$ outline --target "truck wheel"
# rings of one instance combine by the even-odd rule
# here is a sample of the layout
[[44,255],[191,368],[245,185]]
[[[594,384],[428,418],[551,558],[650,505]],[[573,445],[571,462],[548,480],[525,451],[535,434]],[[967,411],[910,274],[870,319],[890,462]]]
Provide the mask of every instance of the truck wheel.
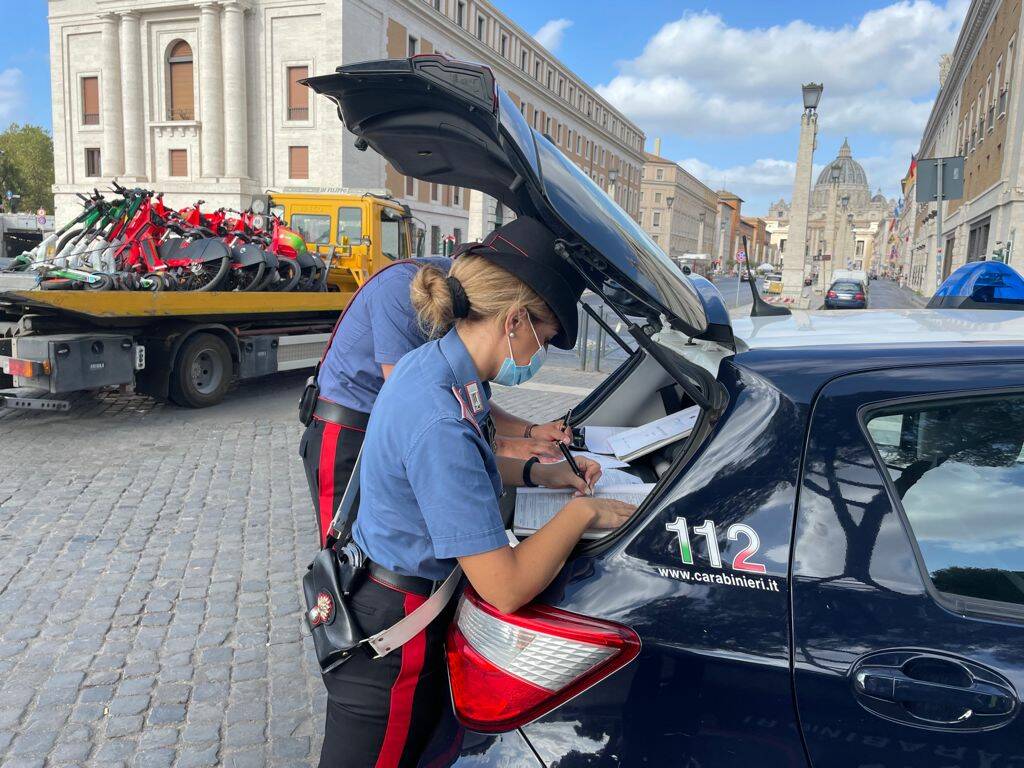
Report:
[[232,359],[227,345],[217,336],[207,333],[198,333],[187,340],[179,352],[170,379],[170,398],[179,405],[193,408],[208,407],[221,401],[231,382],[233,373]]

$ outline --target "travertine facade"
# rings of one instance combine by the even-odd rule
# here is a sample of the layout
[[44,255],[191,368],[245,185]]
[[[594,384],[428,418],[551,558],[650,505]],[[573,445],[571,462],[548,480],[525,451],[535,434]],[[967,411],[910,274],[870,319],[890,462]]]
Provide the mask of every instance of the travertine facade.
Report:
[[[891,214],[896,201],[889,200],[879,191],[872,195],[865,170],[853,157],[848,141],[844,141],[836,157],[825,166],[807,197],[806,224],[799,232],[807,232],[804,244],[807,261],[806,274],[810,274],[816,264],[821,286],[827,287],[833,269],[870,270],[879,223]],[[766,225],[781,253],[784,265],[795,277],[798,267],[804,275],[804,261],[797,256],[796,204],[791,206],[783,199],[771,205]]]
[[[472,0],[167,0],[49,0],[57,218],[63,222],[79,207],[75,193],[105,186],[110,177],[165,191],[171,205],[184,205],[201,197],[212,206],[247,207],[253,196],[270,189],[302,191],[385,188],[409,206],[431,236],[483,234],[508,215],[489,200],[472,201],[467,191],[409,181],[393,171],[372,151],[358,152],[327,102],[314,96],[303,109],[291,109],[289,78],[302,67],[311,75],[329,73],[342,63],[433,51],[488,64],[537,130],[545,132],[632,215],[638,216],[644,134],[494,6]],[[83,108],[84,79],[99,78],[99,116],[86,118]],[[171,78],[171,65],[184,60],[190,69],[189,79]],[[613,187],[608,176],[613,168],[619,176]],[[182,97],[183,81],[192,92]]]
[[717,229],[718,197],[716,193],[676,163],[652,153],[645,153],[640,198],[640,223],[667,255],[679,263],[686,254],[699,254],[707,256],[706,265],[710,268]]
[[[936,238],[936,203],[917,204],[911,197],[905,202],[910,218],[906,233],[900,243],[898,268],[908,285],[926,295],[933,293],[938,282],[965,262],[1000,256],[1018,269],[1024,268],[1024,258],[1015,240],[1024,233],[1024,147],[1021,134],[1024,115],[1024,93],[1018,86],[1022,73],[1019,41],[1023,32],[1020,0],[972,0],[919,146],[918,158],[964,156],[964,197],[944,203],[941,238]],[[911,190],[917,179],[909,179]]]

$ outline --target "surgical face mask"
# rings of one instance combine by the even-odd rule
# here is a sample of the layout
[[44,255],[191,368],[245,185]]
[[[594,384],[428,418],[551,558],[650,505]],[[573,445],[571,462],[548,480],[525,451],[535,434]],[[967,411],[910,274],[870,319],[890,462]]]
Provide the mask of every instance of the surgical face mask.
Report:
[[520,365],[515,362],[514,355],[512,350],[510,337],[506,337],[509,348],[509,354],[503,362],[497,374],[492,381],[497,384],[505,386],[516,386],[523,383],[532,378],[541,367],[546,359],[547,349],[539,340],[531,319],[527,316],[532,330],[538,345],[538,350],[532,355],[528,365]]

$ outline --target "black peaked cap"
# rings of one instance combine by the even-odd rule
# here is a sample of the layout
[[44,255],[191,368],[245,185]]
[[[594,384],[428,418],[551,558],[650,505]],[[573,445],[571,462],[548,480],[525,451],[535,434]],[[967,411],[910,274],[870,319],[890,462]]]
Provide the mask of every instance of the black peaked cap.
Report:
[[551,340],[552,345],[562,349],[570,349],[575,346],[578,330],[578,304],[584,288],[584,282],[577,270],[555,253],[554,246],[557,236],[537,220],[527,217],[520,217],[496,229],[478,243],[469,243],[459,250],[457,255],[470,253],[483,258],[503,268],[532,288],[547,304],[559,322],[560,330]]

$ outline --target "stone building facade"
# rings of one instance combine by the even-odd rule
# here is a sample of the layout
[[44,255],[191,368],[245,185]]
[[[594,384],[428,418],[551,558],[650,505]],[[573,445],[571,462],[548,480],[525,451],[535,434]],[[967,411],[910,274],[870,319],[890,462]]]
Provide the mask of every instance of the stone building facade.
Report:
[[248,207],[253,197],[269,190],[299,191],[386,190],[410,207],[427,230],[427,244],[453,234],[459,240],[485,233],[510,215],[483,195],[403,178],[373,152],[358,152],[329,104],[296,84],[301,77],[329,73],[344,62],[436,52],[489,65],[534,127],[545,133],[634,217],[638,215],[644,136],[640,130],[493,5],[479,0],[158,0],[49,0],[50,43],[57,220],[66,221],[80,206],[74,194],[105,186],[109,179],[165,191],[168,203],[181,207],[201,197],[211,206]]
[[1018,269],[1024,268],[1024,258],[1015,240],[1024,233],[1024,150],[1021,133],[1024,128],[1024,93],[1018,86],[1022,74],[1020,47],[1022,20],[1020,0],[973,0],[953,50],[940,71],[940,89],[921,139],[917,158],[964,156],[964,198],[944,202],[941,239],[936,232],[936,203],[917,203],[909,196],[905,203],[912,217],[906,246],[902,250],[900,269],[908,285],[928,296],[949,273],[966,262],[999,256]]
[[690,261],[702,261],[694,258],[694,254],[705,255],[708,268],[715,250],[718,208],[718,196],[714,191],[676,163],[657,154],[645,153],[640,196],[640,224],[652,238],[674,261],[681,263],[686,255],[690,255]]
[[[844,141],[837,155],[820,173],[810,195],[806,244],[806,252],[818,266],[818,273],[824,281],[832,269],[870,270],[878,225],[892,212],[896,201],[889,200],[879,191],[872,195],[866,172],[854,158],[848,141]],[[781,199],[771,205],[765,222],[782,259],[786,261],[791,206],[786,200]],[[793,256],[802,264],[799,255]]]

